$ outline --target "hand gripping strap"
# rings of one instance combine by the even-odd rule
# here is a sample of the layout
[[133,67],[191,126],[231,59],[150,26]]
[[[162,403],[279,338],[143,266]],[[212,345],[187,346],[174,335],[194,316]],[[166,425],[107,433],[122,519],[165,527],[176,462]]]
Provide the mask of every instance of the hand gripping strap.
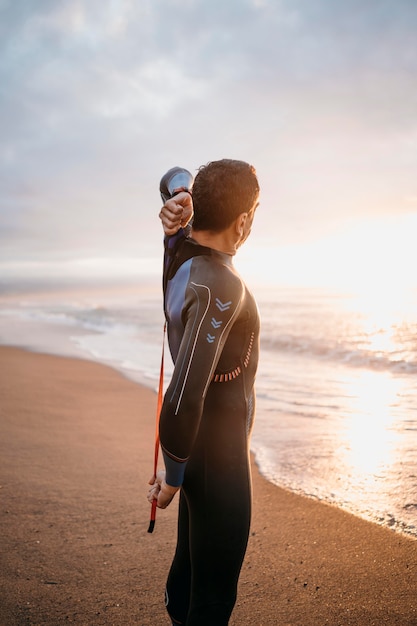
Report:
[[[160,441],[159,443],[159,422],[163,399],[164,364],[164,354],[166,330],[166,322],[164,322],[163,339],[161,361],[159,383],[157,401],[156,419],[155,436],[154,463],[154,479],[156,479]],[[148,533],[152,533],[154,529],[156,517],[157,500],[155,498],[152,502],[151,508],[150,521],[148,529]]]

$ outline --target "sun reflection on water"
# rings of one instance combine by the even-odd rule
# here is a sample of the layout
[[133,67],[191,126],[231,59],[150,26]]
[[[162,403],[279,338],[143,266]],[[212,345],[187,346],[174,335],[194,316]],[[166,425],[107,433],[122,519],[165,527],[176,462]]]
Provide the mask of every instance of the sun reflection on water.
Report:
[[[352,323],[348,330],[355,336],[357,350],[361,350],[371,361],[372,366],[377,366],[381,368],[392,367],[397,371],[402,370],[408,372],[417,367],[415,347],[415,338],[417,330],[415,314],[417,298],[417,294],[415,289],[400,283],[396,286],[378,285],[373,284],[371,289],[358,287],[355,293],[341,299],[340,304],[342,308],[341,313],[351,315]],[[378,395],[373,392],[372,380],[369,380],[370,389],[369,396]]]
[[360,476],[364,479],[386,469],[393,464],[396,459],[399,433],[396,429],[396,408],[399,402],[402,385],[400,380],[380,372],[360,371],[356,376],[346,381],[346,397],[348,411],[343,422],[343,434],[344,462],[351,467],[353,473]]
[[[277,483],[329,501],[379,523],[417,535],[417,488],[415,454],[417,426],[417,389],[415,383],[417,371],[417,290],[400,282],[392,288],[381,279],[381,284],[370,283],[357,286],[356,290],[304,290],[293,295],[291,291],[285,292],[274,309],[266,307],[262,325],[267,338],[263,346],[260,398],[261,416],[268,427],[257,440],[263,457],[262,465]],[[292,305],[286,307],[286,297]]]

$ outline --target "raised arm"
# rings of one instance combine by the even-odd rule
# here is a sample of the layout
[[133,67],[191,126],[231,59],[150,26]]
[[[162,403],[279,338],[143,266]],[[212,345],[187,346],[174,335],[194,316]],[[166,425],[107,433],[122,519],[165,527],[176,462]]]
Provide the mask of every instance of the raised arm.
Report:
[[172,198],[166,201],[159,214],[165,235],[170,236],[176,234],[179,229],[187,227],[193,216],[193,206],[192,197],[189,192],[182,191],[180,192]]

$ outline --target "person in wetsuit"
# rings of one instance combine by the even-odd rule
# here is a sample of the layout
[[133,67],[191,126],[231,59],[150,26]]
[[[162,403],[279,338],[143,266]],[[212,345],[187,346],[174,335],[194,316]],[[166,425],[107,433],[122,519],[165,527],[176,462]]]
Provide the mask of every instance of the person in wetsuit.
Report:
[[[251,483],[249,459],[249,442],[255,407],[254,385],[259,349],[259,318],[255,301],[233,266],[233,256],[249,234],[259,195],[259,187],[254,168],[243,161],[223,160],[210,163],[198,171],[191,195],[183,191],[165,203],[160,215],[165,232],[164,301],[170,351],[175,365],[173,375],[165,395],[160,418],[160,440],[165,466],[151,482],[148,500],[157,499],[157,507],[165,508],[180,488],[177,547],[166,585],[166,607],[172,623],[189,626],[227,626],[235,603],[238,580],[248,540],[251,512]],[[194,207],[194,214],[191,230],[183,227]]]

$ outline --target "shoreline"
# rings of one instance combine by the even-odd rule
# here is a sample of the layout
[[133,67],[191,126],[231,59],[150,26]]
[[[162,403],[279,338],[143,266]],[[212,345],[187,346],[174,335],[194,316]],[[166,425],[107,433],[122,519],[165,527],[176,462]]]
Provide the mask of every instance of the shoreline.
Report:
[[[109,360],[96,357],[85,350],[72,341],[68,334],[67,330],[63,330],[59,327],[55,328],[55,334],[51,330],[50,326],[46,324],[43,330],[38,321],[32,330],[40,329],[40,341],[33,340],[32,345],[27,345],[12,342],[0,344],[0,348],[10,348],[38,354],[44,354],[64,358],[85,360],[108,367],[128,380],[155,393],[157,393],[159,372],[155,372],[155,377],[148,376],[141,370],[130,370]],[[329,497],[325,494],[317,494],[304,490],[300,487],[286,485],[284,481],[275,480],[269,475],[268,470],[263,471],[259,448],[252,441],[251,450],[258,471],[262,477],[275,486],[309,499],[336,507],[361,519],[379,525],[403,536],[417,540],[417,531],[415,525],[409,525],[405,522],[394,518],[389,514],[381,512],[369,512],[357,507],[351,503],[345,505],[341,499]],[[80,338],[85,333],[89,336],[92,331],[79,329],[77,333]],[[169,372],[169,367],[165,361],[166,379]],[[25,332],[27,332],[27,322],[25,322]],[[68,340],[64,347],[64,340]],[[60,348],[55,347],[58,343]]]
[[[152,471],[153,442],[156,396],[152,390],[130,380],[113,368],[90,360],[54,356],[0,345],[1,439],[2,510],[0,531],[4,545],[0,578],[1,598],[0,623],[9,626],[24,624],[55,625],[65,623],[124,626],[168,623],[163,604],[164,584],[175,543],[176,503],[158,513],[154,535],[147,534],[149,506],[146,500],[146,483]],[[230,624],[266,626],[318,626],[417,625],[417,542],[412,538],[364,520],[331,505],[293,493],[272,484],[261,475],[252,457],[254,495],[253,520],[249,545],[240,580],[238,600]]]
[[[337,506],[358,516],[417,539],[415,485],[416,461],[413,452],[413,432],[408,427],[417,403],[417,395],[409,380],[392,378],[370,370],[313,360],[309,356],[283,351],[271,351],[266,347],[261,353],[257,381],[257,415],[251,443],[260,471],[272,483],[290,491]],[[5,344],[37,352],[92,360],[112,367],[134,381],[154,390],[158,384],[163,317],[159,301],[159,289],[152,292],[137,285],[128,292],[100,286],[92,293],[79,290],[59,294],[54,291],[34,300],[30,297],[0,311],[0,336]],[[304,303],[305,289],[301,291],[289,308],[293,308],[300,297]],[[165,362],[168,381],[172,362],[168,357]],[[270,301],[280,301],[283,295],[279,290]],[[267,326],[271,309],[267,305],[265,310]],[[372,448],[367,451],[365,442],[372,438]]]

